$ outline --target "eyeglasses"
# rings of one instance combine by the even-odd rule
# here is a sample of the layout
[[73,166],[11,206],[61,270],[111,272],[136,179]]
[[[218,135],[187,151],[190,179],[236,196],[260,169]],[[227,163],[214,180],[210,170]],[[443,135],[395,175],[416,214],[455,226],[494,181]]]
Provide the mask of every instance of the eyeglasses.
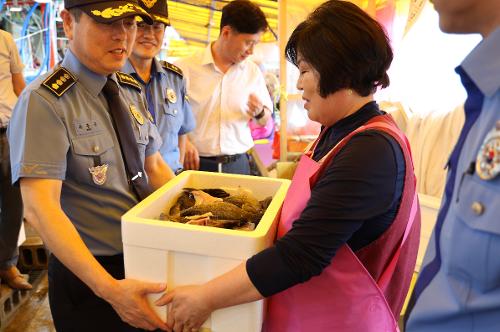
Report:
[[155,22],[151,25],[148,24],[144,22],[138,22],[137,25],[138,29],[145,31],[149,30],[148,31],[152,29],[155,32],[159,32],[164,31],[165,27],[165,24],[161,22]]

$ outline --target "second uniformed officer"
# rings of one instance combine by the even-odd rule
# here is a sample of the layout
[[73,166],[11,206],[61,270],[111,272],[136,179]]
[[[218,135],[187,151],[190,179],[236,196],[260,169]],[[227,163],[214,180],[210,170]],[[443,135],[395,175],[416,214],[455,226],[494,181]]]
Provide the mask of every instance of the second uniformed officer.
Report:
[[184,157],[186,134],[194,129],[195,121],[186,94],[186,88],[182,72],[177,66],[164,61],[158,61],[155,57],[160,52],[166,27],[169,23],[167,1],[163,0],[149,1],[139,0],[140,4],[154,19],[153,26],[139,21],[136,40],[128,62],[123,69],[125,73],[130,74],[141,83],[147,97],[148,109],[153,120],[156,124],[163,141],[160,151],[163,158],[175,172],[181,171]]
[[172,178],[173,174],[158,152],[161,141],[156,128],[147,118],[144,97],[137,81],[127,74],[117,72],[124,64],[132,48],[136,33],[136,15],[151,23],[151,17],[134,1],[64,0],[65,9],[61,13],[64,29],[69,41],[69,48],[61,65],[52,72],[36,80],[25,89],[14,110],[8,134],[12,152],[11,157],[13,183],[20,183],[25,209],[25,217],[35,227],[52,253],[49,262],[49,299],[55,326],[58,331],[136,331],[136,327],[149,330],[166,329],[165,325],[149,306],[145,296],[149,293],[164,291],[165,285],[144,283],[124,278],[120,216],[156,188]]

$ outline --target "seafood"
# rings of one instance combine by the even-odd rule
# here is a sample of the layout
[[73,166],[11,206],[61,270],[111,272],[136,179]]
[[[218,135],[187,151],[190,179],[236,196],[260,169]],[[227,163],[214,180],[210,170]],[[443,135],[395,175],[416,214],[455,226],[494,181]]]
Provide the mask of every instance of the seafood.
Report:
[[216,188],[202,189],[184,188],[173,205],[168,209],[168,213],[164,212],[159,216],[159,220],[165,220],[189,224],[233,229],[247,231],[251,231],[255,229],[272,199],[271,196],[259,202],[249,190],[238,188],[233,195],[222,189]]

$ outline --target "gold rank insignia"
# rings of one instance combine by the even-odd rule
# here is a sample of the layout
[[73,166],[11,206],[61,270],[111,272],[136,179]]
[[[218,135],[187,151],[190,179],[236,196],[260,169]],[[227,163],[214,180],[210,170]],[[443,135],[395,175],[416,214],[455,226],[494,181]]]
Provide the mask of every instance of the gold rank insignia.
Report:
[[134,87],[136,89],[140,92],[142,90],[140,85],[138,81],[132,77],[132,76],[122,72],[116,72],[116,76],[118,80],[119,83]]
[[129,106],[130,111],[135,119],[140,125],[144,125],[144,119],[142,115],[137,109],[134,104]]
[[154,119],[150,112],[148,110],[147,115],[147,116],[150,121],[150,122],[154,123]]
[[70,88],[76,83],[76,79],[68,70],[63,67],[60,67],[56,70],[48,77],[43,81],[42,85],[48,89],[54,94],[58,97],[60,97]]
[[181,69],[173,64],[170,63],[165,61],[161,61],[160,64],[161,62],[162,67],[166,70],[173,72],[180,76],[181,78],[183,77],[183,73]]
[[177,98],[176,94],[174,90],[170,88],[167,88],[166,92],[167,98],[170,103],[175,103],[177,102]]
[[108,164],[104,164],[102,165],[89,168],[89,171],[92,176],[93,182],[97,185],[102,185],[106,182],[107,176]]
[[156,0],[141,0],[147,8],[152,8],[155,4],[158,1]]

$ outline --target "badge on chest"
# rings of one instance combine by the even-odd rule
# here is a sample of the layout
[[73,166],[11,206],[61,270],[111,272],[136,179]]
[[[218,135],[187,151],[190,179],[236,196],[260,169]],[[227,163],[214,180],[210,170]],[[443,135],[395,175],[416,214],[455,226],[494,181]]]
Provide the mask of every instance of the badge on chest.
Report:
[[500,172],[500,120],[497,121],[495,126],[487,135],[485,139],[482,144],[477,156],[476,163],[476,171],[481,179],[486,180],[491,180],[495,178]]
[[139,125],[143,125],[144,123],[144,119],[142,115],[137,109],[134,104],[129,106],[130,111],[135,119]]
[[89,171],[92,176],[93,182],[97,185],[102,185],[106,182],[107,176],[108,164],[96,166],[89,168]]
[[170,88],[169,87],[166,91],[166,95],[167,99],[170,103],[176,103],[177,101],[177,96],[174,90]]

